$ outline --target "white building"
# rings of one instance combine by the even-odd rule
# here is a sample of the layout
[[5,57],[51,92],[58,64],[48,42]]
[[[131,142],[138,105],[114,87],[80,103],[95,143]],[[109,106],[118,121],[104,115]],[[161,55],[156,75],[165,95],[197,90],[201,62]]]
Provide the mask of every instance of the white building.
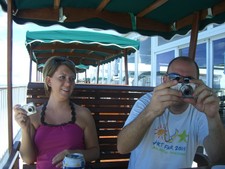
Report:
[[[156,36],[154,37],[145,37],[135,34],[130,34],[126,37],[136,39],[141,41],[141,46],[139,51],[132,55],[128,57],[129,85],[148,86],[155,86],[161,83],[161,76],[165,71],[170,60],[180,55],[184,55],[187,56],[189,47],[190,39],[190,32],[186,35],[175,35],[171,40],[166,40],[161,37]],[[225,24],[219,25],[214,24],[207,26],[204,30],[199,32],[198,37],[198,42],[196,50],[196,55],[195,59],[200,68],[201,79],[208,85],[213,88],[217,91],[225,89],[225,76],[224,72],[225,52]],[[100,67],[100,77],[105,80],[100,80],[100,83],[109,84],[124,84],[124,60],[120,59],[118,63],[118,76],[114,76],[115,61],[109,64]],[[91,68],[88,72],[88,76],[91,80],[96,74],[96,68]]]

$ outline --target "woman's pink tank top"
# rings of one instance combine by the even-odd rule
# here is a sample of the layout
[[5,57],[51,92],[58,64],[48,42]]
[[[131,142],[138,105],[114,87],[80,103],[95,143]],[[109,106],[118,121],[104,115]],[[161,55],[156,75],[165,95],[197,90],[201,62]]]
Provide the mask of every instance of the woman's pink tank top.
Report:
[[58,169],[53,165],[52,164],[52,160],[54,156],[66,149],[68,150],[85,149],[84,137],[84,133],[83,129],[78,126],[78,125],[74,123],[75,119],[75,112],[73,108],[72,111],[72,121],[69,122],[65,124],[59,125],[49,125],[44,122],[45,109],[44,107],[42,111],[41,118],[42,123],[37,129],[35,135],[34,140],[37,150],[37,163],[36,168],[39,169]]

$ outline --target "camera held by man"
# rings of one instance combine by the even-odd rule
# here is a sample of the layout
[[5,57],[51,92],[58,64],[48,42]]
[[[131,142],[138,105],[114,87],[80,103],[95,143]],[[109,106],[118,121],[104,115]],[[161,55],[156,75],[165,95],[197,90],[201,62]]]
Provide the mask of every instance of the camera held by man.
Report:
[[176,85],[171,87],[171,88],[176,90],[181,91],[182,95],[182,97],[187,98],[193,98],[193,96],[192,96],[194,92],[196,85],[193,83],[185,82],[187,83],[183,82],[185,83],[179,83]]

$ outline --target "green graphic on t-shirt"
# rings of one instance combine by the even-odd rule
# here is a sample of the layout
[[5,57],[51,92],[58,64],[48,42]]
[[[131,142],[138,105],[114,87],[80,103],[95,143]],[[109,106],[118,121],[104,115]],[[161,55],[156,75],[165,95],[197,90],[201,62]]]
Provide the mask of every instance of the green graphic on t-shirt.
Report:
[[164,127],[161,126],[156,129],[155,130],[155,140],[153,143],[153,147],[154,149],[165,153],[169,153],[182,155],[185,153],[186,149],[186,145],[188,137],[186,130],[185,130],[181,132],[177,129],[171,135],[170,132]]
[[180,139],[179,138],[179,142],[183,142],[181,141],[187,142],[187,139],[188,135],[186,134],[186,130],[184,130],[183,133],[179,134],[178,135]]

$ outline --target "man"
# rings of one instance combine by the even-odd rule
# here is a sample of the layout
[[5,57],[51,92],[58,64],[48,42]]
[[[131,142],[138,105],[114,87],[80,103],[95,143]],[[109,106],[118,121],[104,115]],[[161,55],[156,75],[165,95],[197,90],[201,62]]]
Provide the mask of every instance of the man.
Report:
[[[205,148],[209,158],[212,163],[223,162],[225,161],[225,132],[219,116],[219,100],[215,93],[199,79],[199,69],[196,63],[191,59],[187,57],[178,57],[171,61],[168,67],[167,74],[162,77],[163,83],[155,88],[153,92],[148,93],[138,100],[133,107],[129,116],[125,123],[124,127],[119,134],[117,143],[118,151],[122,154],[131,153],[129,165],[129,169],[174,169],[178,168],[191,167],[197,147],[203,145]],[[183,85],[189,85],[190,89],[194,89],[193,94],[189,91],[183,91],[177,90]]]

